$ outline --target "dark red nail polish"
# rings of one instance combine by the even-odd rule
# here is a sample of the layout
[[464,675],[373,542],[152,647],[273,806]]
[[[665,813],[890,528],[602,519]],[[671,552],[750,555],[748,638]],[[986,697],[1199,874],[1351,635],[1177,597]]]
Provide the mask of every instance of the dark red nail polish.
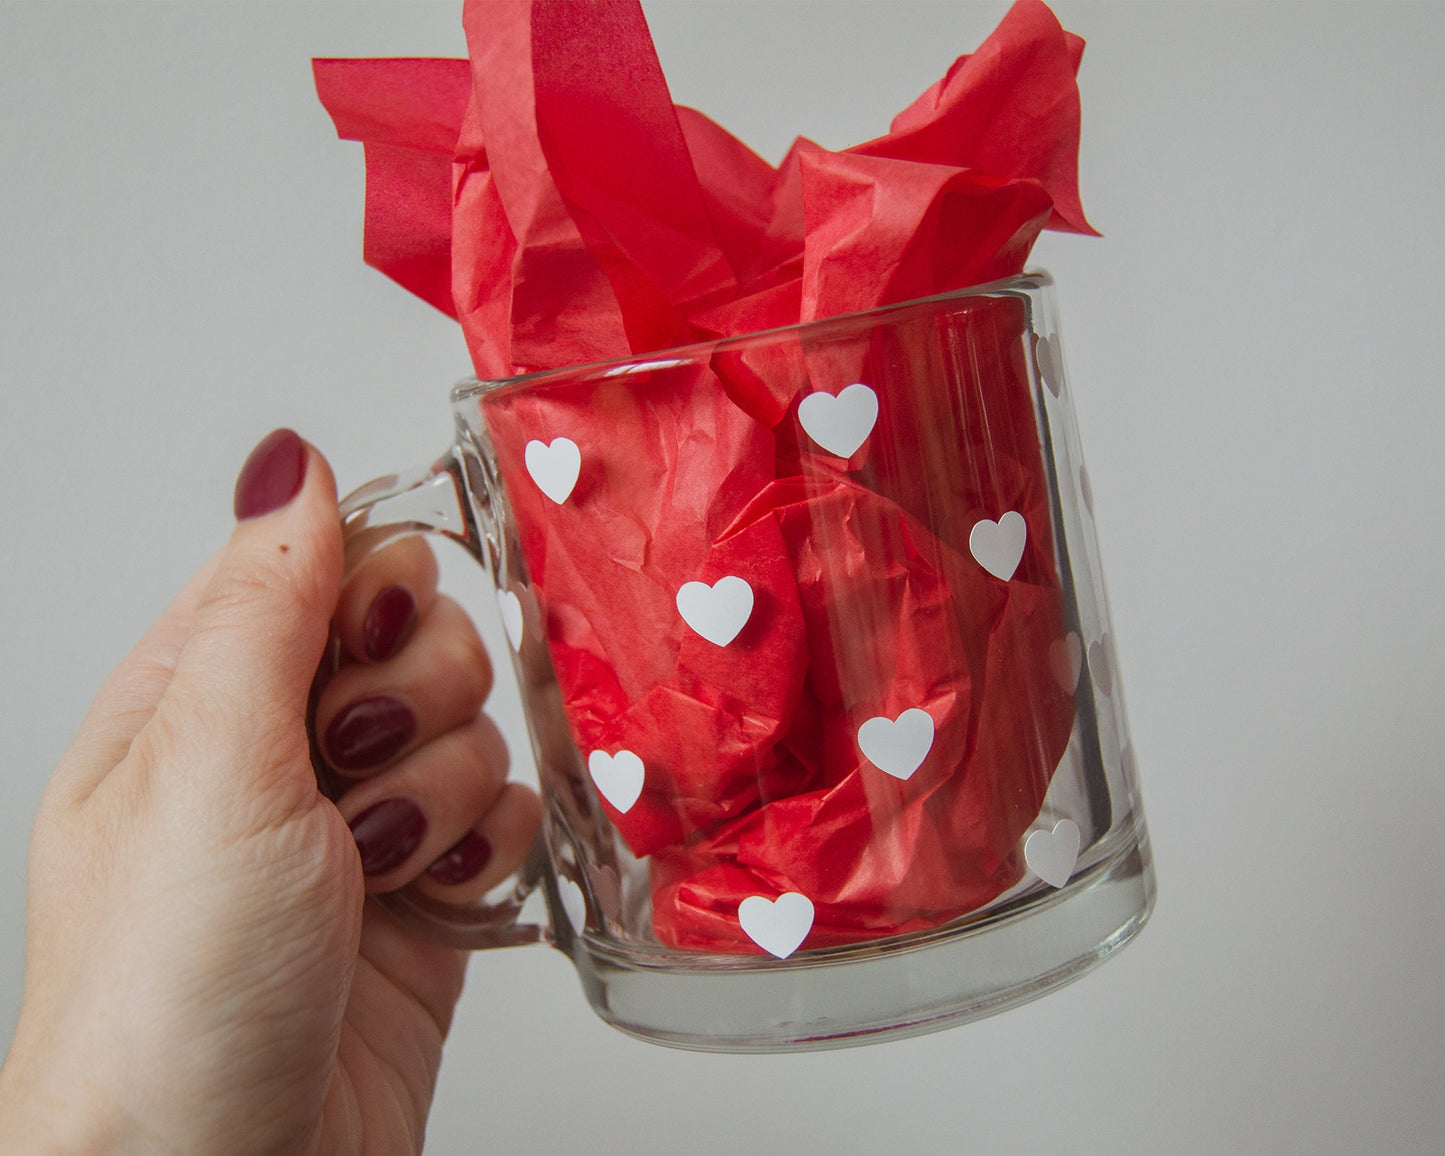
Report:
[[426,874],[437,883],[449,886],[464,883],[478,875],[489,863],[493,854],[493,847],[486,837],[474,831],[470,831],[427,868]]
[[361,813],[349,824],[361,858],[363,872],[368,875],[384,874],[402,865],[420,845],[427,828],[426,818],[418,806],[410,800],[398,797],[382,800]]
[[409,638],[416,621],[417,603],[408,588],[400,585],[392,585],[381,590],[374,598],[364,618],[362,632],[366,657],[372,661],[382,661],[393,657]]
[[233,496],[233,511],[239,521],[264,515],[284,506],[299,492],[305,477],[308,459],[306,444],[295,432],[283,428],[270,433],[251,452],[238,475]]
[[324,749],[329,761],[339,770],[364,770],[384,763],[398,753],[415,735],[416,719],[408,705],[400,699],[390,695],[375,695],[352,702],[336,716],[326,730]]

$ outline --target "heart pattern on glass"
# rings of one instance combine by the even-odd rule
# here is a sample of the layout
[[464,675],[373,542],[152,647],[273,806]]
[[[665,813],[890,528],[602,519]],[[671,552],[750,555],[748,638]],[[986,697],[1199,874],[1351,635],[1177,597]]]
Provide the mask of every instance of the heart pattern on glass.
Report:
[[676,606],[685,623],[696,633],[715,645],[726,646],[736,638],[751,617],[754,605],[754,593],[749,583],[741,577],[729,575],[721,578],[711,585],[698,581],[688,582],[681,587],[676,596]]
[[742,901],[738,909],[738,918],[742,929],[752,941],[764,950],[780,959],[786,959],[801,945],[811,930],[814,918],[814,905],[804,894],[788,891],[772,902],[763,896],[749,896]]
[[1088,650],[1089,669],[1097,686],[1105,696],[1112,696],[1114,677],[1114,665],[1112,657],[1112,644],[1107,634],[1090,644]]
[[593,750],[588,757],[588,771],[601,796],[620,813],[626,814],[640,797],[645,781],[645,767],[640,757],[630,750],[622,749],[611,755],[601,750]]
[[571,495],[580,474],[581,456],[578,446],[568,437],[556,437],[548,444],[538,440],[531,440],[525,445],[524,458],[527,471],[542,492],[553,502],[560,505]]
[[1040,377],[1052,395],[1056,398],[1060,396],[1063,378],[1058,350],[1058,337],[1050,338],[1041,336],[1036,339],[1035,350],[1035,359]]
[[517,593],[511,590],[498,590],[496,596],[505,633],[513,650],[519,652],[524,635],[524,620],[522,603]]
[[878,396],[868,385],[855,382],[834,395],[819,391],[809,394],[799,404],[798,417],[803,429],[815,443],[828,452],[842,458],[851,457],[861,447],[873,430],[879,411]]
[[1026,839],[1024,850],[1026,864],[1041,880],[1055,888],[1062,888],[1072,876],[1080,848],[1081,837],[1078,825],[1070,819],[1062,819],[1055,823],[1052,830],[1035,829]]
[[1021,513],[1012,510],[1003,514],[997,522],[984,518],[973,526],[969,539],[970,552],[978,563],[989,573],[1005,582],[1011,579],[1022,557],[1027,537],[1027,526]]
[[859,727],[857,739],[860,750],[879,769],[900,780],[906,780],[914,774],[929,753],[935,737],[935,725],[931,716],[922,709],[912,708],[902,712],[895,720],[880,716],[870,718]]
[[575,934],[581,935],[586,925],[586,902],[584,892],[578,883],[570,879],[559,877],[557,881],[558,894],[565,914]]

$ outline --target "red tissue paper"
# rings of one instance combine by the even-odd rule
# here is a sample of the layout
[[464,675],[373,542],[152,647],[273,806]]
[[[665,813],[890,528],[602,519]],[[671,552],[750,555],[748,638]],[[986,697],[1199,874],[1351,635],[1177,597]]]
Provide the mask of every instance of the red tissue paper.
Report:
[[[1068,629],[1054,560],[1047,480],[1029,393],[1023,310],[1006,301],[977,318],[988,397],[891,396],[868,443],[846,459],[822,452],[798,432],[798,404],[810,385],[837,394],[861,368],[814,350],[800,371],[778,373],[722,351],[706,368],[512,393],[486,411],[573,737],[582,753],[631,751],[646,769],[640,793],[624,810],[598,800],[633,854],[650,859],[654,934],[667,946],[725,952],[764,950],[740,928],[739,907],[751,896],[807,895],[814,914],[802,946],[821,947],[932,927],[989,903],[1021,878],[1020,837],[1035,817],[1073,725],[1073,697],[1049,659]],[[836,152],[800,138],[776,168],[699,112],[673,105],[639,5],[628,0],[468,0],[463,17],[471,60],[316,60],[316,87],[341,136],[366,146],[366,261],[460,322],[478,377],[489,379],[675,347],[903,302],[1019,273],[1040,229],[1090,232],[1076,189],[1081,42],[1038,0],[1018,0],[989,38],[895,118],[886,136]],[[756,599],[741,631],[724,646],[704,639],[679,618],[678,590],[730,576],[745,580]],[[868,719],[904,720],[912,710],[933,727],[927,758],[907,780],[880,774],[859,746]],[[1011,578],[988,574],[970,553],[969,530],[1007,510],[1024,518],[1027,546]],[[544,496],[527,469],[529,443],[575,442],[582,464],[565,502]]]

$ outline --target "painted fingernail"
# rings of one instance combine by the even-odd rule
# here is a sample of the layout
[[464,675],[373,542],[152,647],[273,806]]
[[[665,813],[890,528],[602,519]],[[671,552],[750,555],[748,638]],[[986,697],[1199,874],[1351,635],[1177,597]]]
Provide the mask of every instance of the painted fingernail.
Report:
[[352,702],[334,718],[326,730],[324,746],[329,761],[339,770],[363,770],[382,764],[398,753],[415,736],[416,719],[408,705],[399,698],[389,695],[375,695]]
[[373,599],[364,619],[362,631],[366,657],[372,661],[382,661],[393,657],[409,638],[416,621],[417,611],[416,601],[406,586],[392,585],[381,590]]
[[493,847],[486,837],[474,831],[470,831],[427,868],[426,874],[437,883],[449,886],[464,883],[478,875],[489,863],[493,855]]
[[419,807],[409,799],[394,797],[376,803],[351,821],[350,826],[359,852],[364,873],[370,875],[384,874],[402,865],[419,846],[426,832],[427,821]]
[[308,456],[306,444],[295,432],[282,428],[269,433],[250,453],[237,478],[233,498],[233,509],[236,520],[245,520],[265,515],[286,505],[300,490],[306,474]]

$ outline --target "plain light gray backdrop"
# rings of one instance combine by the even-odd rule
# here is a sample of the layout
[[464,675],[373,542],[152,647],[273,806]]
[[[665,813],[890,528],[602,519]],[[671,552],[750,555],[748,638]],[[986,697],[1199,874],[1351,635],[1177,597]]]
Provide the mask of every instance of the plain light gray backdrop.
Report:
[[[630,1040],[594,1020],[563,957],[534,947],[474,959],[431,1118],[430,1152],[476,1152],[1427,1152],[1445,1143],[1445,761],[1442,757],[1445,370],[1445,72],[1445,7],[1058,3],[1064,24],[1084,36],[1082,196],[1102,240],[1045,234],[1034,258],[1058,277],[1069,366],[1087,453],[1160,888],[1157,915],[1135,944],[1079,983],[1004,1016],[912,1041],[809,1056],[725,1057],[676,1053]],[[42,785],[104,675],[228,531],[234,472],[259,436],[286,423],[328,451],[343,487],[435,457],[450,436],[445,391],[469,367],[457,327],[361,263],[362,148],[338,141],[310,86],[310,56],[465,55],[457,3],[0,5],[0,443],[5,552],[0,590],[0,1028],[12,1024],[22,984],[24,844]],[[999,3],[650,3],[647,9],[675,99],[702,108],[775,161],[796,132],[836,148],[868,138],[999,21]],[[492,705],[510,736],[521,735],[515,696],[501,688]]]

